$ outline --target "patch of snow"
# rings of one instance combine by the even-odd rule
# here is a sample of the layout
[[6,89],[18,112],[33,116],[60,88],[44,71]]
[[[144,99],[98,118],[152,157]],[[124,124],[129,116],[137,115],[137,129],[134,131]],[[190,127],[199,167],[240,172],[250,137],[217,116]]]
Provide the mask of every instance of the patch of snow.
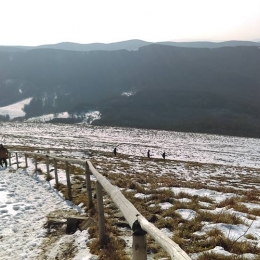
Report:
[[192,201],[191,199],[187,198],[182,198],[180,199],[174,199],[174,201],[178,201],[184,203],[188,203]]
[[199,205],[206,208],[210,208],[212,205],[212,204],[207,202],[199,201]]
[[85,112],[83,123],[92,124],[93,121],[101,119],[101,113],[98,111],[90,111],[86,113]]
[[[65,112],[61,113],[49,114],[36,117],[32,117],[26,120],[28,122],[47,122],[56,118],[70,118],[70,114],[68,112]],[[93,121],[101,118],[101,113],[98,111],[89,111],[89,112],[82,114],[81,113],[78,117],[82,118],[83,118],[83,122],[81,123],[88,124],[92,124]],[[76,115],[72,116],[77,118],[77,117]]]
[[69,118],[69,114],[68,112],[64,112],[62,113],[52,114],[42,115],[44,116],[33,117],[26,120],[28,122],[44,122],[49,121],[55,118]]
[[167,237],[171,238],[173,236],[173,232],[172,232],[167,228],[163,228],[159,230],[162,231]]
[[232,254],[224,250],[224,248],[219,246],[217,246],[213,249],[208,251],[211,252],[212,252],[216,254],[220,254],[224,256],[231,256]]
[[163,210],[168,209],[173,206],[171,203],[167,202],[162,202],[164,203],[159,203],[159,207],[160,205],[161,209],[165,209]]
[[[250,233],[250,228],[248,228],[248,226],[241,224],[235,225],[223,223],[214,223],[212,224],[208,224],[203,227],[202,230],[206,232],[210,230],[217,229],[221,231],[225,236],[234,241],[243,241],[247,239],[243,236]],[[257,221],[258,223],[259,226],[259,220]],[[253,227],[252,229],[254,229]]]
[[29,104],[32,98],[28,98],[26,99],[8,106],[2,107],[0,107],[0,115],[9,115],[11,120],[12,119],[18,117],[23,117],[25,116],[25,112],[23,111],[24,105],[25,105]]
[[130,92],[124,92],[120,95],[124,96],[128,96],[126,97],[132,96],[136,93],[132,91],[128,91]]
[[249,202],[246,203],[242,202],[241,204],[247,207],[247,208],[254,209],[260,209],[260,204],[252,203],[247,203]]
[[197,215],[198,214],[194,211],[189,209],[177,209],[176,212],[181,215],[181,217],[185,220],[190,220],[194,219]]
[[227,199],[228,198],[234,197],[237,195],[230,193],[223,194],[223,193],[212,190],[204,189],[200,189],[182,188],[175,187],[171,189],[175,194],[179,194],[181,192],[187,193],[193,196],[206,197],[207,197],[213,200],[218,203]]
[[133,196],[136,198],[138,198],[143,199],[148,198],[152,196],[150,193],[150,195],[146,195],[142,193],[137,193]]

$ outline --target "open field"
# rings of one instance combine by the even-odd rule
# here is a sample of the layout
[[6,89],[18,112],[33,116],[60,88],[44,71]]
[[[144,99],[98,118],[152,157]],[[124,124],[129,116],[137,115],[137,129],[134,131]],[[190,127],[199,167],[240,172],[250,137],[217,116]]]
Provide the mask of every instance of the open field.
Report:
[[[31,124],[11,124],[0,126],[10,130],[4,136],[4,144],[19,150],[41,148],[49,149],[53,153],[74,158],[89,158],[100,173],[104,175],[115,185],[119,187],[124,194],[148,220],[167,234],[187,252],[192,259],[202,260],[209,259],[260,259],[260,182],[259,177],[260,171],[258,150],[259,140],[255,139],[189,134],[160,131],[150,131],[135,129],[109,128],[101,128],[78,126],[62,126]],[[129,242],[129,230],[122,226],[123,221],[115,208],[108,199],[105,203],[105,211],[110,216],[109,223],[118,228],[109,231],[119,234],[125,242],[125,247]],[[161,259],[168,256],[148,237],[148,247],[150,259]],[[74,183],[82,182],[83,169],[73,168],[72,172]],[[168,155],[166,160],[160,159],[160,151],[165,151]],[[152,152],[152,158],[148,160],[145,156],[148,147]],[[112,153],[113,147],[118,146],[119,155],[115,157]],[[78,190],[74,200],[78,200],[82,191]],[[92,251],[95,252],[94,241]],[[95,233],[94,227],[92,233],[93,237]]]

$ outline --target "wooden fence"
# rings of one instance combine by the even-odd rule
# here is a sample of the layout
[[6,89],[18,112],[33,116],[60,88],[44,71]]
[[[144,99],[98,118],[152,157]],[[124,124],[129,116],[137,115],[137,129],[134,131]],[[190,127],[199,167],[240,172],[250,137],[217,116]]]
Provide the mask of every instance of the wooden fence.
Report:
[[88,203],[88,207],[91,208],[94,206],[92,193],[90,175],[94,175],[96,179],[97,211],[98,212],[99,242],[104,245],[106,242],[105,225],[105,221],[103,203],[103,196],[102,191],[104,189],[121,212],[130,226],[133,232],[133,241],[132,246],[133,260],[147,260],[146,239],[147,232],[170,256],[172,260],[192,260],[179,246],[152,224],[148,222],[134,206],[131,202],[127,200],[121,192],[118,187],[114,186],[102,175],[95,169],[90,160],[82,160],[78,159],[62,158],[52,154],[45,154],[29,152],[10,152],[9,163],[11,166],[11,154],[15,154],[17,168],[19,168],[18,154],[22,153],[25,158],[25,164],[28,168],[28,164],[27,157],[33,157],[35,164],[35,169],[37,169],[37,158],[46,159],[46,168],[47,174],[50,174],[50,161],[52,161],[54,166],[55,181],[57,186],[59,185],[57,162],[64,162],[65,164],[67,186],[69,199],[72,199],[71,183],[69,169],[69,164],[77,164],[82,165],[85,169],[85,178],[87,189]]

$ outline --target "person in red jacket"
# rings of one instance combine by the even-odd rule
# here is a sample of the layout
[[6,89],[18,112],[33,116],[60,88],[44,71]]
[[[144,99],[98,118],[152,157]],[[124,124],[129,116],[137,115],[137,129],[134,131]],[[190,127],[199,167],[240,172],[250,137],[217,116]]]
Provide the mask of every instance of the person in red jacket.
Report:
[[5,167],[7,167],[7,158],[9,158],[9,156],[7,148],[5,148],[1,143],[0,146],[0,164],[2,167],[4,163]]

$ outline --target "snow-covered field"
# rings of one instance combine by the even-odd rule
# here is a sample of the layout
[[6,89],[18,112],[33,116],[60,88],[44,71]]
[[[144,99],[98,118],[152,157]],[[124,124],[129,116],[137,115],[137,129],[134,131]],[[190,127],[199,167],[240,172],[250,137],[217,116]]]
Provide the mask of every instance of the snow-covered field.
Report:
[[88,151],[88,149],[112,152],[114,147],[117,147],[118,152],[124,154],[140,156],[146,156],[147,150],[150,149],[152,157],[161,158],[161,154],[166,151],[166,158],[176,160],[223,164],[237,166],[260,167],[260,139],[248,138],[229,137],[213,135],[152,130],[130,128],[108,127],[100,127],[88,125],[59,125],[39,123],[5,123],[0,125],[1,131],[0,141],[8,145],[29,146],[42,148],[63,149],[68,149],[74,151]]
[[[4,116],[9,115],[9,118],[12,119],[25,116],[25,112],[23,110],[25,105],[28,105],[32,99],[33,98],[28,98],[23,100],[22,100],[13,104],[4,107],[0,107],[0,115]],[[28,119],[25,120],[28,122],[46,122],[56,118],[62,119],[60,118],[70,118],[70,116],[68,112],[62,112],[64,113],[48,114],[36,117],[32,117]],[[82,118],[82,122],[86,124],[90,124],[95,120],[100,119],[101,115],[99,111],[89,111],[85,113],[81,113],[80,116]]]
[[[104,174],[109,170],[110,173],[121,174],[135,178],[145,176],[148,180],[145,187],[146,193],[135,192],[134,198],[147,200],[151,195],[150,183],[156,182],[161,177],[176,181],[179,185],[174,187],[161,183],[161,189],[167,189],[173,191],[175,195],[174,202],[180,201],[189,204],[191,200],[188,196],[199,198],[208,198],[211,202],[200,201],[201,208],[200,212],[207,210],[211,214],[219,215],[224,212],[240,218],[244,224],[233,224],[204,222],[201,230],[196,232],[196,236],[203,236],[210,230],[217,229],[234,241],[247,241],[260,248],[260,216],[252,215],[253,209],[260,209],[259,201],[253,201],[242,200],[242,194],[247,192],[260,190],[259,176],[260,172],[259,152],[260,140],[251,138],[243,138],[164,131],[133,129],[114,127],[97,127],[85,125],[62,125],[31,123],[6,123],[0,124],[1,134],[1,142],[6,145],[18,150],[24,147],[45,148],[60,155],[77,158],[89,158],[94,161],[98,170]],[[44,200],[37,192],[39,188],[44,197],[49,197],[53,208],[65,210],[74,207],[62,199],[62,194],[57,193],[49,184],[39,181],[36,176],[32,176],[29,168],[27,172],[21,170],[11,173],[7,170],[1,171],[0,192],[0,235],[1,239],[0,250],[7,252],[4,259],[41,259],[36,257],[42,251],[38,247],[45,231],[40,227],[44,222],[44,217],[51,209],[43,205]],[[248,209],[249,214],[229,207],[221,206],[221,203],[230,198],[241,198],[240,202]],[[84,252],[86,258],[80,257],[75,260],[96,258],[87,253],[88,248],[84,248],[84,242],[88,235],[75,232],[75,240],[79,241],[79,252]],[[190,208],[180,208],[175,211],[185,220],[189,221],[195,218],[200,213]],[[233,253],[226,250],[222,247],[217,246],[209,251],[234,259]],[[164,212],[175,205],[171,202],[163,202],[158,204]],[[250,252],[243,254],[244,259],[258,259],[259,255]],[[21,239],[23,230],[28,228],[33,235],[23,240]],[[123,157],[111,157],[114,146],[118,148],[119,155],[123,153]],[[144,158],[148,149],[151,150],[152,159],[148,161]],[[199,183],[203,188],[189,187],[189,183]],[[159,160],[163,151],[166,151],[166,160]],[[200,254],[189,254],[194,259],[198,259]],[[162,230],[171,236],[173,234],[166,229]],[[28,223],[24,219],[31,219],[35,220]],[[32,191],[36,191],[36,195],[29,195]],[[17,256],[13,251],[17,247]],[[220,190],[223,186],[227,191]],[[203,164],[196,164],[191,162],[199,162]],[[180,185],[187,183],[185,187]],[[11,243],[13,247],[7,247]],[[153,203],[148,206],[153,207]],[[49,259],[53,259],[49,254]],[[31,222],[35,222],[32,226]]]
[[0,107],[0,115],[9,115],[11,120],[12,119],[18,117],[23,117],[25,116],[25,112],[23,111],[24,105],[25,105],[29,104],[32,98],[28,98],[26,99],[8,106],[2,107]]

